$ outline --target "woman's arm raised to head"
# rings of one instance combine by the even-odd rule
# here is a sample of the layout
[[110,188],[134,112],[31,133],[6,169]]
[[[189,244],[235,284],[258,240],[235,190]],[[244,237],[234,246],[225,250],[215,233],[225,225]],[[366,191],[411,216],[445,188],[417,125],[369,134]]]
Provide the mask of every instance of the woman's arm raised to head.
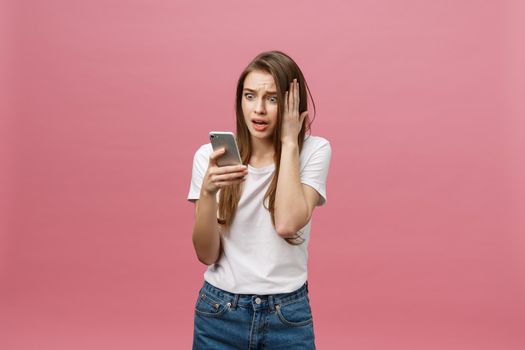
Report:
[[275,216],[276,230],[283,238],[294,237],[294,234],[308,223],[316,206],[326,204],[326,180],[330,163],[331,151],[330,143],[326,140],[318,140],[315,149],[307,158],[308,160],[304,167],[299,171],[300,166],[298,146],[295,144],[283,144],[282,151],[280,168],[275,200]]
[[298,230],[305,226],[309,221],[319,195],[313,189],[305,191],[306,185],[301,184],[299,172],[299,148],[297,144],[294,144],[282,144],[282,150],[281,161],[275,200],[275,225],[277,233],[283,238],[294,237]]

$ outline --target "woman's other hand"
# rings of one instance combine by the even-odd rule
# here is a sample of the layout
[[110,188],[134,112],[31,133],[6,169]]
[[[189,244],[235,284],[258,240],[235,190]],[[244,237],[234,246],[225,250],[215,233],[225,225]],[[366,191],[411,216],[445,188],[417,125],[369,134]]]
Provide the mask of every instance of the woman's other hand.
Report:
[[305,117],[307,116],[308,112],[306,111],[299,115],[299,84],[295,78],[290,84],[289,90],[285,92],[284,106],[283,119],[281,133],[281,142],[283,143],[290,142],[297,143],[298,137],[300,131]]

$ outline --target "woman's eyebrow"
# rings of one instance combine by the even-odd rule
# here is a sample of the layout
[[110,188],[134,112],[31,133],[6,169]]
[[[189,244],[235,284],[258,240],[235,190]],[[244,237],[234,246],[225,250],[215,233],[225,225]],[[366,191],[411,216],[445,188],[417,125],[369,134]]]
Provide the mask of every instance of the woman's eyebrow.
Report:
[[[248,91],[252,92],[256,92],[258,91],[248,88],[247,88],[242,89]],[[277,92],[275,91],[268,91],[267,94],[277,94]]]

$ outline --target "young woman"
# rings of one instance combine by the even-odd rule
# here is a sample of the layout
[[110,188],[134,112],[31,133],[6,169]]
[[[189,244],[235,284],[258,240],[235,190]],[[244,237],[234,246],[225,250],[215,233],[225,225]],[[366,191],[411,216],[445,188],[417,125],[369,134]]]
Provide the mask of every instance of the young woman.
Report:
[[260,53],[245,69],[238,80],[236,96],[236,138],[244,165],[218,167],[217,160],[223,152],[223,148],[214,152],[210,143],[201,146],[195,153],[188,201],[195,201],[195,220],[192,239],[198,260],[209,266],[204,274],[204,284],[200,291],[195,305],[193,349],[315,349],[312,313],[309,302],[307,278],[307,248],[313,209],[326,203],[326,182],[332,149],[326,139],[306,134],[311,124],[307,110],[306,81],[297,64],[280,50]]

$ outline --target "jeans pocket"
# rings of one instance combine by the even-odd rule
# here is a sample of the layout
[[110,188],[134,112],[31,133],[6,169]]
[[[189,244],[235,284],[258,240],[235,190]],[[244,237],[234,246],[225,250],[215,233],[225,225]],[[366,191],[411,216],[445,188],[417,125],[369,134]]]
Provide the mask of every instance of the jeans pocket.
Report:
[[196,314],[203,316],[210,317],[220,317],[226,313],[230,309],[231,303],[227,303],[212,296],[206,292],[201,289],[199,293],[199,296],[195,305],[195,310]]
[[288,326],[295,327],[308,325],[313,322],[311,309],[309,301],[306,296],[301,298],[285,304],[275,304],[276,312],[278,317],[282,323]]

